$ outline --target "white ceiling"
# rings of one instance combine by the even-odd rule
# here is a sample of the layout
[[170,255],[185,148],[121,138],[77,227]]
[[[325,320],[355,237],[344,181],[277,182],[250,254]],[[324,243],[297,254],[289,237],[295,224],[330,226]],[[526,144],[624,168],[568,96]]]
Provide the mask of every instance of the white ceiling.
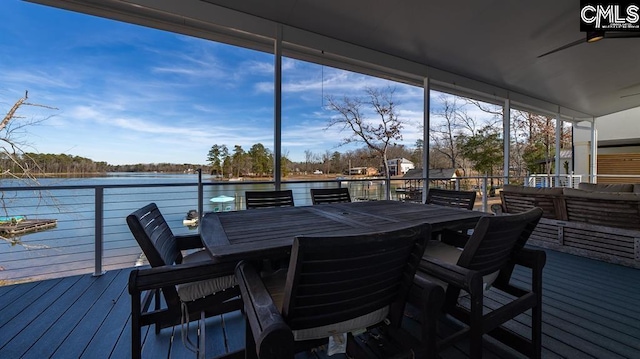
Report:
[[579,29],[579,0],[538,0],[534,1],[504,0],[469,0],[447,1],[407,0],[396,1],[382,0],[183,0],[179,2],[167,0],[55,0],[32,0],[41,3],[208,38],[254,48],[267,49],[275,34],[275,24],[283,24],[283,39],[291,56],[328,63],[354,57],[345,68],[359,64],[382,73],[394,74],[408,82],[418,82],[423,75],[432,78],[437,87],[468,89],[470,94],[479,91],[498,102],[506,96],[516,102],[553,112],[559,111],[567,116],[582,117],[596,117],[640,106],[640,38],[607,39],[591,44],[584,43],[541,58],[539,55],[586,36]]

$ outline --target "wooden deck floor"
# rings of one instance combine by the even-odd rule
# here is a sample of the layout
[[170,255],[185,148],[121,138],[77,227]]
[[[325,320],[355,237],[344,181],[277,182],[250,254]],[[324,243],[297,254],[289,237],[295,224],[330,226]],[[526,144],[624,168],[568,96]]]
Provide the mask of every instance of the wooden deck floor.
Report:
[[[0,358],[125,358],[130,356],[130,300],[126,287],[129,270],[109,271],[102,277],[78,276],[0,287]],[[544,273],[543,358],[640,358],[640,270],[604,263],[548,250],[548,262]],[[207,358],[244,347],[244,323],[240,312],[208,319],[206,332]],[[143,358],[177,358],[196,357],[185,349],[180,338],[180,327],[164,330],[157,336],[153,330],[143,333],[144,340]],[[485,347],[485,358],[510,358],[519,356],[490,340]],[[463,358],[467,356],[463,345],[443,352],[442,358]],[[529,324],[529,316],[523,315],[509,324],[516,330],[525,330]],[[493,293],[487,305],[494,305],[506,298]],[[526,282],[525,272],[517,271],[513,279]]]

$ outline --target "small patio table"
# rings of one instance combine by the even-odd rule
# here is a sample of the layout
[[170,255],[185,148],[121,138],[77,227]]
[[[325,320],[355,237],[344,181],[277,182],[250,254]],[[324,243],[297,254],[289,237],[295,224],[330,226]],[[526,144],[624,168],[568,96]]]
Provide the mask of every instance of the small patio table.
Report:
[[326,204],[311,206],[289,207],[250,210],[233,212],[205,213],[200,228],[203,242],[213,259],[229,261],[247,259],[270,259],[287,257],[290,253],[294,237],[300,235],[326,234],[386,230],[396,227],[422,223],[432,224],[432,230],[437,231],[446,228],[470,228],[482,217],[490,214],[481,212],[435,205],[392,201],[365,201],[361,202]]

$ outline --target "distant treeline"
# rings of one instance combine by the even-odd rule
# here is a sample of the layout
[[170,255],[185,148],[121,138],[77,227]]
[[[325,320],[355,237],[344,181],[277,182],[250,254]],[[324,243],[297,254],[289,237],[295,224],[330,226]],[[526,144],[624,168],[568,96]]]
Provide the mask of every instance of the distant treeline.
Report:
[[111,172],[184,172],[193,171],[198,168],[202,168],[204,174],[209,171],[208,166],[189,164],[156,163],[146,164],[118,165],[111,165],[104,161],[97,162],[85,157],[62,154],[26,153],[13,159],[6,155],[0,155],[0,168],[3,173],[9,171],[14,174],[23,173],[26,169],[33,174],[91,174]]
[[209,172],[209,166],[206,166],[194,164],[184,164],[162,163],[153,163],[149,164],[118,165],[107,165],[108,172],[172,172],[170,173],[191,172],[197,170],[195,169],[201,168],[203,173],[205,174]]

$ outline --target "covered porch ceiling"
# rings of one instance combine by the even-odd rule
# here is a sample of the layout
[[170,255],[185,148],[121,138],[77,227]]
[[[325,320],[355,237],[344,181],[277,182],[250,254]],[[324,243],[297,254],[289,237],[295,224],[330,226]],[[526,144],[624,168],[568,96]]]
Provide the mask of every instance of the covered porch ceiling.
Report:
[[607,38],[595,43],[583,43],[543,57],[538,56],[569,43],[586,37],[579,29],[580,1],[539,0],[535,1],[492,0],[431,1],[417,0],[392,1],[372,0],[329,1],[305,0],[181,0],[29,0],[35,2],[264,51],[273,51],[275,35],[281,30],[283,55],[383,77],[421,86],[425,77],[429,77],[432,88],[499,104],[508,98],[512,107],[552,114],[560,113],[565,119],[589,119],[640,106],[640,38]]

